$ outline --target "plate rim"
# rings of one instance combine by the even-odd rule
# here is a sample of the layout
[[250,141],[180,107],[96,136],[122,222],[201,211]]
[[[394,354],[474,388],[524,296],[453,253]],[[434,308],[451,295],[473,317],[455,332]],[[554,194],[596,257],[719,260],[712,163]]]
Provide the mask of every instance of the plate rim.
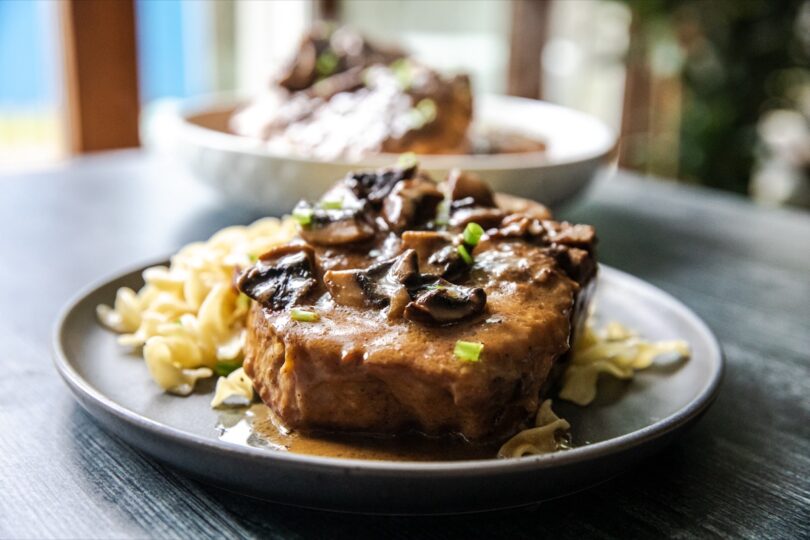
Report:
[[95,280],[83,287],[65,303],[54,322],[51,338],[52,357],[54,365],[79,404],[98,421],[98,414],[84,402],[86,398],[129,426],[157,437],[170,439],[175,444],[201,446],[207,450],[226,455],[237,454],[244,458],[273,465],[303,466],[315,470],[332,471],[338,469],[380,476],[427,475],[432,477],[487,476],[566,466],[619,454],[660,438],[687,425],[708,409],[717,397],[726,369],[726,360],[721,344],[707,324],[690,308],[669,293],[633,275],[604,264],[598,264],[600,272],[627,282],[647,296],[653,294],[662,298],[701,333],[710,347],[716,368],[697,395],[679,410],[640,429],[609,439],[560,452],[506,459],[484,459],[434,462],[371,460],[318,456],[285,452],[273,452],[263,449],[239,445],[188,432],[146,417],[115,402],[83,378],[73,367],[64,346],[66,321],[91,294],[119,279],[158,264],[165,264],[169,259],[164,257],[151,263],[134,264]]

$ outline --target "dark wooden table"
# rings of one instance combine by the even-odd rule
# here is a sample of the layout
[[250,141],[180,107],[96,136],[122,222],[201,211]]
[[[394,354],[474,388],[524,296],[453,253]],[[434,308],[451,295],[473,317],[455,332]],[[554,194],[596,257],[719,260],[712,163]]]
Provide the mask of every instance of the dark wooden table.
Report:
[[244,223],[258,216],[227,206],[169,162],[133,151],[86,158],[52,171],[0,178],[0,525],[0,538],[216,537],[443,537],[486,538],[499,537],[554,538],[666,536],[701,537],[713,536],[794,538],[810,536],[810,214],[759,208],[741,198],[619,174],[561,213],[566,217],[596,224],[600,235],[602,261],[640,276],[674,294],[700,314],[720,337],[729,361],[720,397],[698,426],[673,446],[620,477],[582,493],[522,510],[452,517],[418,518],[340,515],[274,505],[228,493],[192,481],[142,455],[100,429],[72,399],[51,364],[50,333],[59,307],[84,284],[136,262],[157,258],[229,224]]

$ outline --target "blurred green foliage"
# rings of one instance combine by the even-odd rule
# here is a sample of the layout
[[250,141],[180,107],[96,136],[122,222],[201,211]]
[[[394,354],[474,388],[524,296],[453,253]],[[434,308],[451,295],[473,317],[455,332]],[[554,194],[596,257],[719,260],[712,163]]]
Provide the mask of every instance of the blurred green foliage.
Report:
[[796,108],[792,98],[797,87],[810,83],[810,2],[804,0],[625,0],[634,16],[634,39],[643,39],[649,51],[662,39],[675,39],[682,53],[680,74],[683,90],[682,116],[680,130],[679,174],[684,180],[742,193],[747,193],[757,148],[756,124],[763,113],[776,108]]

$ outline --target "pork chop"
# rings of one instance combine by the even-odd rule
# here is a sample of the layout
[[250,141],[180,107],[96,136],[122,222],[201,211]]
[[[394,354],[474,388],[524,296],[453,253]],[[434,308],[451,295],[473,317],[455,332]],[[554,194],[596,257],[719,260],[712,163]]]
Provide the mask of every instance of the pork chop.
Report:
[[414,167],[348,175],[317,204],[299,203],[300,239],[262,255],[256,265],[243,271],[236,281],[240,290],[255,300],[248,318],[245,369],[261,398],[287,428],[393,434],[414,430],[430,435],[459,434],[471,441],[508,437],[536,412],[553,370],[569,349],[573,333],[582,320],[596,271],[593,227],[553,221],[545,207],[529,201],[494,196],[483,181],[458,172],[439,185]]

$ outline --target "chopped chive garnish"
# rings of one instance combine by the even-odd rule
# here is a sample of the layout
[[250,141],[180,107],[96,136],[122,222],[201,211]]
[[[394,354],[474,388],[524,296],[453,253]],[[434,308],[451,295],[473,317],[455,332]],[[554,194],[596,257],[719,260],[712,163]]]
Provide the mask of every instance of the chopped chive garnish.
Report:
[[480,355],[485,346],[481,343],[462,341],[460,340],[456,342],[454,349],[454,355],[461,360],[472,362],[476,362],[480,360]]
[[464,243],[470,246],[476,246],[484,232],[483,228],[479,224],[472,222],[467,224],[467,225],[463,232],[463,239]]
[[457,248],[457,251],[466,264],[471,265],[473,264],[473,258],[464,244],[460,244]]
[[343,208],[343,201],[338,199],[332,200],[325,200],[320,203],[320,207],[327,210],[338,210]]
[[417,130],[422,128],[426,123],[424,118],[421,112],[414,108],[409,111],[407,115],[409,124],[411,129]]
[[215,368],[215,372],[220,376],[227,376],[234,371],[242,366],[242,360],[233,361],[217,362]]
[[361,72],[361,78],[363,83],[365,87],[370,87],[373,81],[370,70],[367,68]]
[[319,315],[315,312],[294,308],[291,313],[291,319],[302,322],[315,322],[319,320]]
[[449,222],[449,204],[446,198],[437,205],[436,216],[433,223],[437,226],[446,226]]
[[244,293],[240,292],[240,293],[236,301],[237,308],[242,309],[247,309],[250,304],[250,298]]
[[390,68],[402,89],[407,90],[411,85],[413,81],[413,75],[410,63],[406,58],[399,58],[390,64],[389,68]]
[[403,168],[409,168],[414,166],[418,164],[417,156],[412,152],[407,152],[399,155],[397,162],[397,166]]
[[323,77],[330,75],[334,72],[339,62],[338,58],[332,51],[328,50],[320,54],[316,60],[316,70],[317,74]]
[[255,263],[258,261],[258,255],[257,255],[253,253],[248,254],[248,255],[250,262]]
[[421,115],[424,123],[429,123],[433,122],[436,118],[437,114],[437,110],[435,101],[429,98],[424,98],[417,103],[415,107]]
[[293,210],[292,217],[302,226],[306,226],[312,223],[313,209],[309,208],[300,207]]

